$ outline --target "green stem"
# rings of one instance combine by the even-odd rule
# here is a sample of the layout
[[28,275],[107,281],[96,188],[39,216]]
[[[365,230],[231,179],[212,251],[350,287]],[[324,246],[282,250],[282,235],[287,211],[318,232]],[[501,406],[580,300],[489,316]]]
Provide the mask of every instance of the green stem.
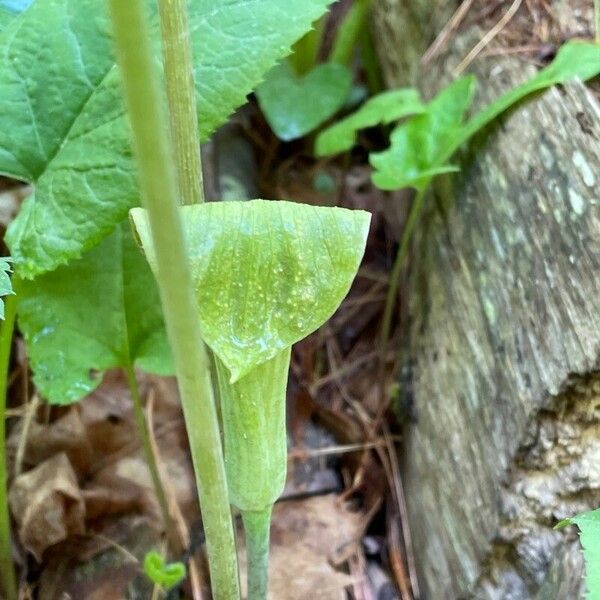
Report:
[[240,597],[233,526],[228,500],[221,441],[210,376],[208,357],[201,335],[177,201],[177,181],[168,135],[168,125],[150,44],[149,31],[143,0],[110,0],[116,48],[126,102],[130,118],[143,200],[148,213],[158,272],[157,278],[169,339],[171,343],[196,476],[205,532],[214,600],[236,600]]
[[266,600],[268,589],[268,573],[270,528],[272,505],[263,511],[242,511],[241,514],[245,532],[246,546],[248,565],[247,579],[248,585],[248,595],[247,600]]
[[18,596],[11,549],[10,520],[8,502],[8,483],[6,457],[5,452],[7,386],[9,362],[16,312],[16,300],[14,295],[5,297],[5,319],[0,325],[0,573],[5,594],[7,600],[16,600]]
[[293,51],[290,60],[297,75],[302,76],[312,70],[316,65],[321,44],[326,20],[326,15],[315,23],[312,29],[294,44]]
[[186,0],[159,0],[159,9],[162,43],[162,52],[170,120],[170,129],[177,169],[181,204],[196,204],[204,201],[198,119],[195,90],[192,51],[189,31],[187,5]]
[[129,388],[132,399],[134,418],[139,438],[142,444],[145,460],[148,466],[153,484],[155,493],[159,504],[163,519],[165,530],[173,551],[178,553],[180,544],[177,541],[176,530],[176,526],[170,514],[168,502],[152,446],[147,423],[141,399],[133,365],[129,364],[125,370]]
[[364,29],[370,8],[371,0],[355,0],[339,26],[337,31],[329,58],[329,61],[346,65],[350,65],[353,56],[354,50],[360,38],[361,33]]
[[413,202],[406,224],[403,231],[401,241],[390,276],[382,322],[380,342],[380,368],[379,379],[381,387],[385,385],[384,371],[394,307],[395,305],[403,266],[410,247],[410,243],[423,206],[427,191],[427,188],[418,191]]

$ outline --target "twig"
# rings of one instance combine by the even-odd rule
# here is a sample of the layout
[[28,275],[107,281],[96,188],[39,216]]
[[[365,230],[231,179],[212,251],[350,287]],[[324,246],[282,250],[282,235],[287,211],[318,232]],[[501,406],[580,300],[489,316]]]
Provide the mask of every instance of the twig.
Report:
[[439,54],[449,39],[451,35],[460,25],[470,9],[472,7],[474,0],[464,0],[451,18],[443,28],[435,40],[426,51],[423,55],[420,62],[424,66],[428,64],[433,58]]
[[23,424],[15,457],[14,470],[15,477],[21,474],[23,465],[28,436],[33,418],[39,405],[39,398],[36,392],[27,406],[23,418]]
[[410,530],[405,497],[396,453],[388,427],[385,422],[383,425],[383,434],[386,441],[386,445],[392,473],[392,491],[398,507],[400,516],[400,521],[404,543],[406,558],[413,595],[418,599],[420,596],[416,567],[412,550],[412,538]]
[[509,23],[520,7],[522,0],[514,0],[514,2],[498,22],[486,34],[475,46],[459,64],[454,70],[454,75],[457,76],[463,72],[475,59],[479,54],[502,30]]
[[[384,439],[380,439],[369,442],[332,446],[313,449],[295,448],[291,449],[288,455],[288,459],[306,458],[310,458],[323,456],[338,455],[385,446],[388,442]],[[391,438],[392,442],[397,443],[401,441],[400,437],[396,436]]]

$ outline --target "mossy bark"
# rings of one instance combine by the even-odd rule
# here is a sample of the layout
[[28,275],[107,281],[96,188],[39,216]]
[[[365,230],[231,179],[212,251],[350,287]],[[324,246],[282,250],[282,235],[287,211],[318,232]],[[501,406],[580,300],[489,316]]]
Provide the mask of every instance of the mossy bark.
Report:
[[[407,307],[403,361],[412,377],[405,377],[405,394],[413,394],[417,421],[409,427],[404,451],[405,481],[415,552],[425,599],[483,598],[523,600],[533,598],[572,599],[582,597],[582,563],[574,532],[555,532],[552,527],[561,517],[600,506],[600,376],[597,372],[600,356],[600,109],[595,95],[578,82],[546,93],[512,111],[481,136],[461,158],[462,175],[439,181],[414,241],[413,258],[405,284]],[[379,0],[373,22],[388,86],[416,83],[428,98],[451,78],[450,73],[482,34],[475,26],[461,29],[427,69],[418,71],[419,57],[460,3],[446,0]],[[485,103],[534,73],[534,67],[518,57],[479,58],[470,69],[479,77],[478,106]]]

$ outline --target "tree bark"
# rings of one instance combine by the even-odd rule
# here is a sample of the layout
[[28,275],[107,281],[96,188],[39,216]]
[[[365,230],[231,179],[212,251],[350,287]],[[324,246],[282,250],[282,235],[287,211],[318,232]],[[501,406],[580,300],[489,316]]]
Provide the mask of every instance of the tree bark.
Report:
[[[476,140],[461,158],[462,174],[438,182],[419,227],[405,291],[408,315],[405,342],[417,420],[409,429],[403,458],[408,507],[422,589],[426,599],[573,599],[583,597],[583,562],[574,531],[553,531],[559,519],[600,506],[600,195],[600,107],[593,93],[580,83],[573,83],[536,97],[512,111]],[[460,30],[433,64],[419,72],[418,59],[460,3],[446,0],[377,0],[373,20],[386,79],[390,87],[417,82],[427,98],[434,94],[483,33],[475,27]],[[524,60],[506,56],[476,60],[470,70],[479,77],[477,105],[481,106],[530,76],[536,69]]]

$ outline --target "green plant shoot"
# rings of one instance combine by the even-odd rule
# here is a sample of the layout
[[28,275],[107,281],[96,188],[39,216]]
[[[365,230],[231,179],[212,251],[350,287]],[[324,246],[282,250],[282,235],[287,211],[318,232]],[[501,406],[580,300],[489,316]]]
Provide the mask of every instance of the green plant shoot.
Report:
[[[600,46],[592,43],[574,41],[563,45],[552,63],[528,81],[510,90],[466,122],[461,119],[445,123],[443,113],[450,107],[453,100],[465,111],[470,105],[475,83],[473,79],[468,77],[459,80],[444,90],[428,105],[425,113],[399,125],[391,134],[391,147],[384,152],[372,154],[370,160],[375,170],[373,181],[380,188],[389,190],[410,187],[420,189],[427,186],[436,172],[444,172],[451,167],[447,162],[459,148],[504,112],[531,94],[576,78],[586,81],[600,73]],[[467,99],[466,87],[471,87],[471,96]]]
[[186,576],[186,566],[181,562],[177,562],[167,563],[162,555],[155,551],[150,551],[145,555],[143,564],[145,573],[151,581],[168,591],[169,590],[179,584]]
[[[287,462],[285,416],[285,398],[291,346],[319,327],[336,309],[348,291],[363,255],[370,218],[368,213],[337,208],[314,207],[288,202],[255,200],[247,202],[211,203],[180,208],[203,338],[215,354],[222,410],[225,460],[230,500],[241,511],[246,531],[249,563],[249,599],[256,600],[266,598],[269,526],[272,506],[284,487]],[[131,217],[151,268],[157,273],[155,252],[149,232],[147,214],[141,209],[132,209]]]
[[586,585],[587,589],[586,600],[600,600],[600,508],[596,510],[580,514],[574,517],[566,519],[557,524],[555,529],[559,529],[574,524],[580,529],[580,537],[586,564]]

